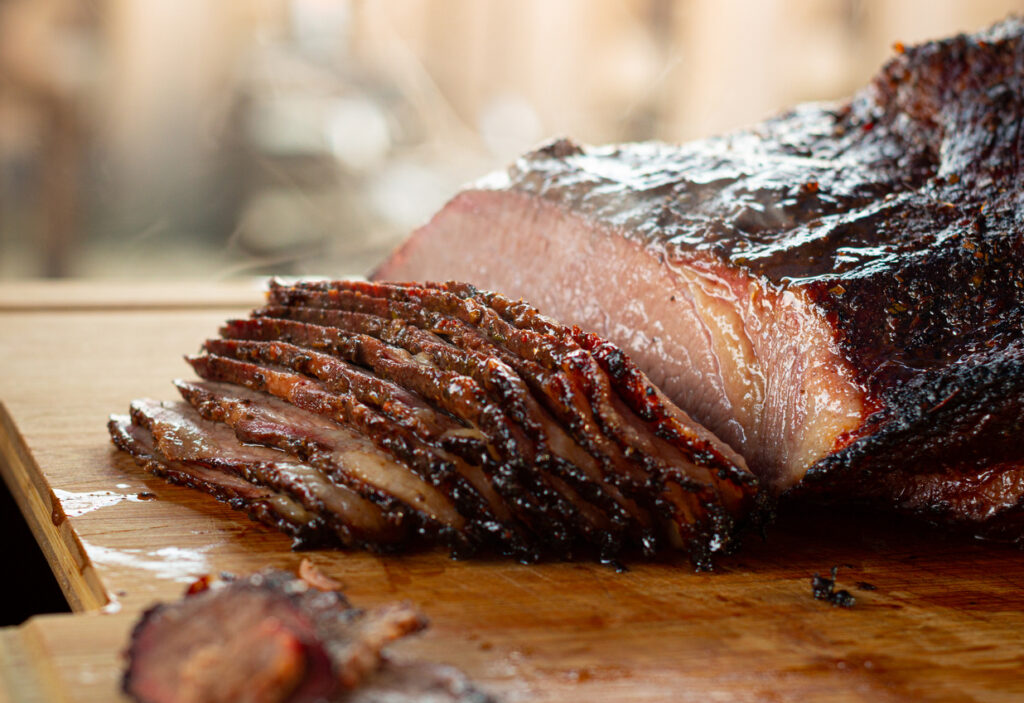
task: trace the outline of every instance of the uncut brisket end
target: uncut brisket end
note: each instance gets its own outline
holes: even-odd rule
[[[677,405],[729,443],[773,492],[800,489],[870,499],[946,521],[982,524],[1012,534],[1024,506],[1024,237],[1021,152],[1024,131],[1024,22],[1013,17],[985,31],[902,49],[866,88],[845,104],[807,104],[747,130],[680,146],[651,143],[590,148],[562,140],[525,155],[508,169],[462,191],[379,268],[376,278],[396,280],[462,280],[532,302],[547,313],[618,344]]]
[[[368,611],[354,608],[338,590],[319,590],[318,585],[277,570],[265,570],[243,579],[213,582],[212,586],[191,589],[182,601],[157,605],[144,613],[132,632],[123,688],[133,698],[144,703],[225,703],[242,700],[254,703],[311,703],[315,701],[450,701],[454,703],[492,703],[494,699],[479,691],[459,671],[422,662],[395,663],[387,660],[383,649],[392,642],[425,629],[427,619],[409,604],[397,603]]]

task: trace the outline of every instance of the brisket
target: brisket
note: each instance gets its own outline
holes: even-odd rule
[[[133,423],[150,431],[162,456],[171,461],[221,470],[289,497],[317,517],[316,524],[323,524],[336,534],[343,544],[351,546],[381,546],[400,541],[405,537],[403,515],[389,515],[349,486],[337,483],[317,468],[276,449],[242,444],[228,426],[201,418],[188,404],[138,400],[131,404],[131,416]]]
[[[688,550],[699,563],[706,563],[708,553],[728,548],[735,523],[750,511],[753,483],[737,454],[674,410],[689,426],[689,434],[663,439],[659,426],[637,415],[620,397],[611,380],[588,351],[573,342],[570,331],[549,320],[550,328],[542,331],[516,328],[487,303],[496,297],[460,295],[440,287],[423,288],[351,282],[307,283],[288,286],[272,283],[269,308],[257,314],[277,317],[273,336],[285,333],[295,342],[311,322],[285,323],[291,315],[332,325],[314,343],[337,352],[353,337],[344,330],[358,327],[409,347],[404,349],[433,381],[421,384],[419,391],[488,437],[501,439],[489,454],[498,459],[498,473],[532,489],[540,504],[561,514],[566,503],[582,517],[569,527],[610,556],[628,542],[652,552],[660,541]],[[372,331],[365,321],[366,315],[391,321]],[[667,401],[647,383],[652,403],[663,408]]]
[[[681,408],[736,449],[770,492],[860,499],[1019,538],[1024,499],[1024,218],[1021,153],[1024,135],[1024,21],[1012,17],[983,32],[902,48],[867,87],[846,103],[805,105],[746,130],[679,146],[651,142],[587,148],[562,139],[536,150],[460,193],[385,262],[374,276],[392,280],[463,280],[533,302],[547,313],[614,342]],[[578,332],[574,338],[612,378],[616,354]],[[498,314],[519,329],[545,330],[544,322],[502,302]]]

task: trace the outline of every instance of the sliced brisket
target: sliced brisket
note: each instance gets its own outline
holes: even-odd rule
[[[751,477],[740,457],[674,407],[643,378],[644,393],[650,404],[674,415],[687,430],[666,439],[655,421],[638,416],[622,398],[596,360],[573,340],[572,331],[548,319],[543,330],[519,328],[505,320],[489,303],[505,299],[461,286],[461,296],[440,287],[423,288],[351,282],[304,283],[289,287],[272,284],[270,302],[284,308],[269,308],[269,314],[284,316],[294,310],[304,319],[313,319],[313,309],[338,310],[393,318],[428,331],[457,349],[485,354],[504,364],[509,377],[518,377],[524,393],[533,392],[538,413],[542,406],[560,425],[563,451],[553,451],[562,464],[584,468],[580,480],[601,481],[596,487],[606,493],[608,485],[615,487],[615,494],[636,502],[661,522],[661,534],[645,532],[641,538],[653,547],[659,537],[706,560],[707,552],[726,548],[736,520],[750,511]],[[541,415],[524,413],[524,405],[509,401],[491,387],[494,402],[511,409],[518,422],[542,442],[549,440]],[[552,470],[551,461],[535,461],[536,468]],[[586,460],[573,464],[569,457],[585,456]],[[524,316],[537,311],[523,304]],[[332,321],[344,325],[344,317]]]
[[[394,280],[463,280],[533,302],[545,312],[615,342],[681,408],[733,446],[773,493],[796,488],[902,507],[935,519],[988,525],[998,531],[1019,524],[1024,506],[1020,475],[1024,460],[1024,213],[1021,154],[1024,130],[1024,21],[1013,17],[986,31],[901,49],[869,86],[844,104],[808,104],[747,130],[680,146],[652,143],[587,148],[562,140],[527,154],[509,168],[464,190],[378,269],[375,277]],[[612,377],[618,364],[615,353],[579,334],[574,337]],[[544,329],[543,320],[519,318],[514,304],[501,303],[502,315],[522,329]]]
[[[241,444],[229,426],[201,418],[188,404],[141,400],[132,402],[131,415],[133,423],[150,431],[162,456],[169,460],[221,470],[290,497],[317,517],[317,523],[325,525],[335,532],[343,544],[351,546],[384,546],[407,538],[407,525],[403,515],[388,514],[347,485],[337,483],[322,471],[279,450],[258,446]]]
[[[130,425],[111,425],[117,442],[125,432],[146,434],[155,445],[156,470],[169,476],[171,463],[219,480],[215,485],[193,484],[256,511],[264,492],[308,512],[312,527],[343,545],[385,550],[432,542],[445,544],[461,557],[482,550],[527,560],[584,556],[611,561],[624,552],[652,555],[661,547],[685,551],[699,569],[711,566],[712,555],[733,549],[737,530],[758,511],[757,484],[740,456],[677,409],[614,345],[544,318],[533,308],[463,284],[425,287],[348,282],[283,284],[272,282],[268,308],[254,311],[251,319],[229,321],[189,362],[203,380],[175,382],[186,403],[135,402]],[[256,492],[247,504],[225,490],[236,483]]]

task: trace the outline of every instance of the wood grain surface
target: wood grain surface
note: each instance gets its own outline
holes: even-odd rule
[[[149,310],[222,308],[248,305],[260,299],[261,293],[266,287],[266,278],[252,278],[232,283],[158,281],[141,283],[126,283],[94,282],[74,279],[56,280],[31,280],[12,283],[0,283],[0,312],[22,311]]]
[[[754,535],[713,573],[693,573],[684,560],[629,564],[625,573],[590,563],[556,563],[526,566],[504,561],[457,562],[438,552],[392,557],[329,551],[292,553],[288,539],[201,494],[151,478],[110,445],[104,424],[109,413],[124,413],[133,397],[175,398],[171,378],[192,375],[181,355],[194,352],[222,321],[260,303],[259,293],[212,287],[200,304],[188,297],[130,308],[114,303],[130,289],[109,286],[86,291],[93,305],[63,309],[58,300],[47,309],[0,307],[0,467],[76,614],[35,617],[22,627],[0,630],[0,700],[117,701],[121,651],[137,614],[155,601],[178,598],[189,581],[200,574],[225,570],[243,574],[270,565],[294,569],[304,555],[341,582],[357,606],[407,598],[421,607],[433,621],[427,634],[396,646],[396,657],[425,657],[459,666],[490,690],[512,701],[1024,701],[1024,555],[1019,550],[949,535],[883,516],[789,505],[764,539]],[[811,597],[810,578],[839,564],[839,584],[858,600],[852,609],[835,608]]]

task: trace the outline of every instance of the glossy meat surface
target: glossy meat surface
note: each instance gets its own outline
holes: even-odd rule
[[[1020,157],[1024,119],[1024,23],[1013,17],[988,30],[902,49],[866,88],[844,104],[808,104],[747,130],[680,146],[649,143],[587,148],[562,140],[527,154],[509,168],[466,189],[379,268],[377,277],[438,280],[456,278],[531,300],[553,315],[595,331],[622,346],[680,406],[739,450],[755,472],[778,492],[795,486],[849,496],[859,495],[947,520],[998,521],[1022,509],[1017,490],[1005,489],[991,511],[963,510],[964,501],[939,499],[925,508],[911,487],[929,483],[932,496],[969,493],[987,467],[1014,467],[1024,462],[1024,244]]]

